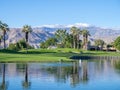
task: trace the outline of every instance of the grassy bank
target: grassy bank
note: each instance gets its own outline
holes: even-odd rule
[[[35,61],[42,61],[40,62],[45,61],[50,61],[50,62],[63,60],[64,61],[70,61],[69,57],[74,56],[120,56],[120,53],[115,52],[111,52],[95,51],[87,51],[72,49],[65,48],[63,49],[55,49],[51,50],[43,49],[34,49],[28,50],[28,51],[27,55],[25,50],[17,52],[8,50],[0,50],[0,61],[3,62],[21,62],[32,61],[30,62]]]

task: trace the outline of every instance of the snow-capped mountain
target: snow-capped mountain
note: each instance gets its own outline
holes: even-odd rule
[[[54,32],[59,29],[65,29],[69,32],[70,32],[70,28],[74,26],[81,29],[85,29],[89,30],[90,34],[91,34],[90,39],[92,41],[94,41],[96,39],[103,39],[106,43],[110,43],[114,41],[116,38],[116,37],[120,36],[120,29],[118,30],[117,28],[117,30],[109,28],[106,28],[98,27],[84,23],[75,23],[77,24],[63,25],[56,24],[54,25],[43,25],[38,27],[34,27],[33,30],[34,31],[30,34],[29,35],[29,41],[30,45],[35,46],[33,47],[38,48],[40,44],[40,42],[45,41],[47,38],[52,37],[54,36]],[[6,40],[7,38],[7,45],[11,44],[9,43],[14,43],[23,38],[24,38],[24,34],[21,29],[22,28],[11,28],[10,31],[9,30]]]
[[[39,29],[44,30],[50,32],[54,32],[59,29],[65,29],[69,32],[70,32],[70,28],[74,26],[81,29],[85,29],[89,30],[90,34],[91,34],[90,39],[91,40],[99,39],[103,39],[106,43],[110,43],[114,41],[116,38],[116,37],[120,36],[120,29],[116,29],[108,28],[99,27],[92,25],[91,25],[84,23],[74,23],[76,24],[62,25],[57,24],[53,25],[45,25],[38,27]]]
[[[39,27],[43,28],[42,27],[55,28],[70,28],[74,26],[79,28],[82,27],[89,27],[91,25],[84,23],[74,23],[76,24],[71,24],[65,25],[55,24],[53,25],[51,24],[39,26]]]

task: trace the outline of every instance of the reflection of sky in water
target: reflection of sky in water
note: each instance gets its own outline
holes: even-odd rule
[[[54,63],[41,63],[35,64],[37,63],[32,63],[31,66],[36,67],[34,66],[39,67],[46,67],[55,66],[53,67],[62,66],[72,66],[72,63],[67,63],[58,62]]]
[[[105,61],[100,60],[100,61],[90,61],[73,62],[65,63],[61,62],[51,63],[28,63],[28,78],[29,82],[31,82],[30,90],[68,90],[106,90],[119,90],[120,86],[119,84],[120,80],[120,72],[119,68],[117,69],[115,65],[117,65],[114,63],[120,63],[119,61],[112,60],[107,61],[103,60]],[[14,63],[9,63],[11,64],[6,64],[6,73],[5,80],[8,85],[8,89],[6,90],[24,90],[22,84],[22,83],[25,79],[25,63],[24,65],[20,64],[21,65]],[[2,65],[3,65],[1,62],[0,67],[0,83],[2,83],[2,75],[3,69]]]

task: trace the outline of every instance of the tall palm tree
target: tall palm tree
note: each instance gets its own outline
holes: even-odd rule
[[[87,48],[88,40],[88,36],[90,36],[90,34],[88,30],[83,29],[82,31],[83,39],[83,46],[86,50]]]
[[[73,48],[76,48],[76,42],[77,30],[78,30],[76,26],[75,28],[74,25],[70,30],[73,36]]]
[[[32,30],[31,26],[27,25],[24,25],[22,29],[22,32],[26,33],[25,34],[26,46],[26,51],[28,48],[28,37],[29,39],[28,34],[33,31]]]
[[[4,50],[6,48],[6,44],[5,39],[6,41],[5,36],[7,32],[8,30],[9,32],[9,28],[7,24],[5,23],[0,22],[0,29],[3,33],[4,46]]]
[[[82,33],[83,32],[79,29],[77,29],[77,49],[81,48],[80,47],[80,36]]]

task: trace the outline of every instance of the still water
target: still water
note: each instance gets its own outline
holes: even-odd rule
[[[45,63],[0,63],[0,90],[120,90],[120,61],[118,60],[89,60],[82,60],[84,61],[66,62]]]

